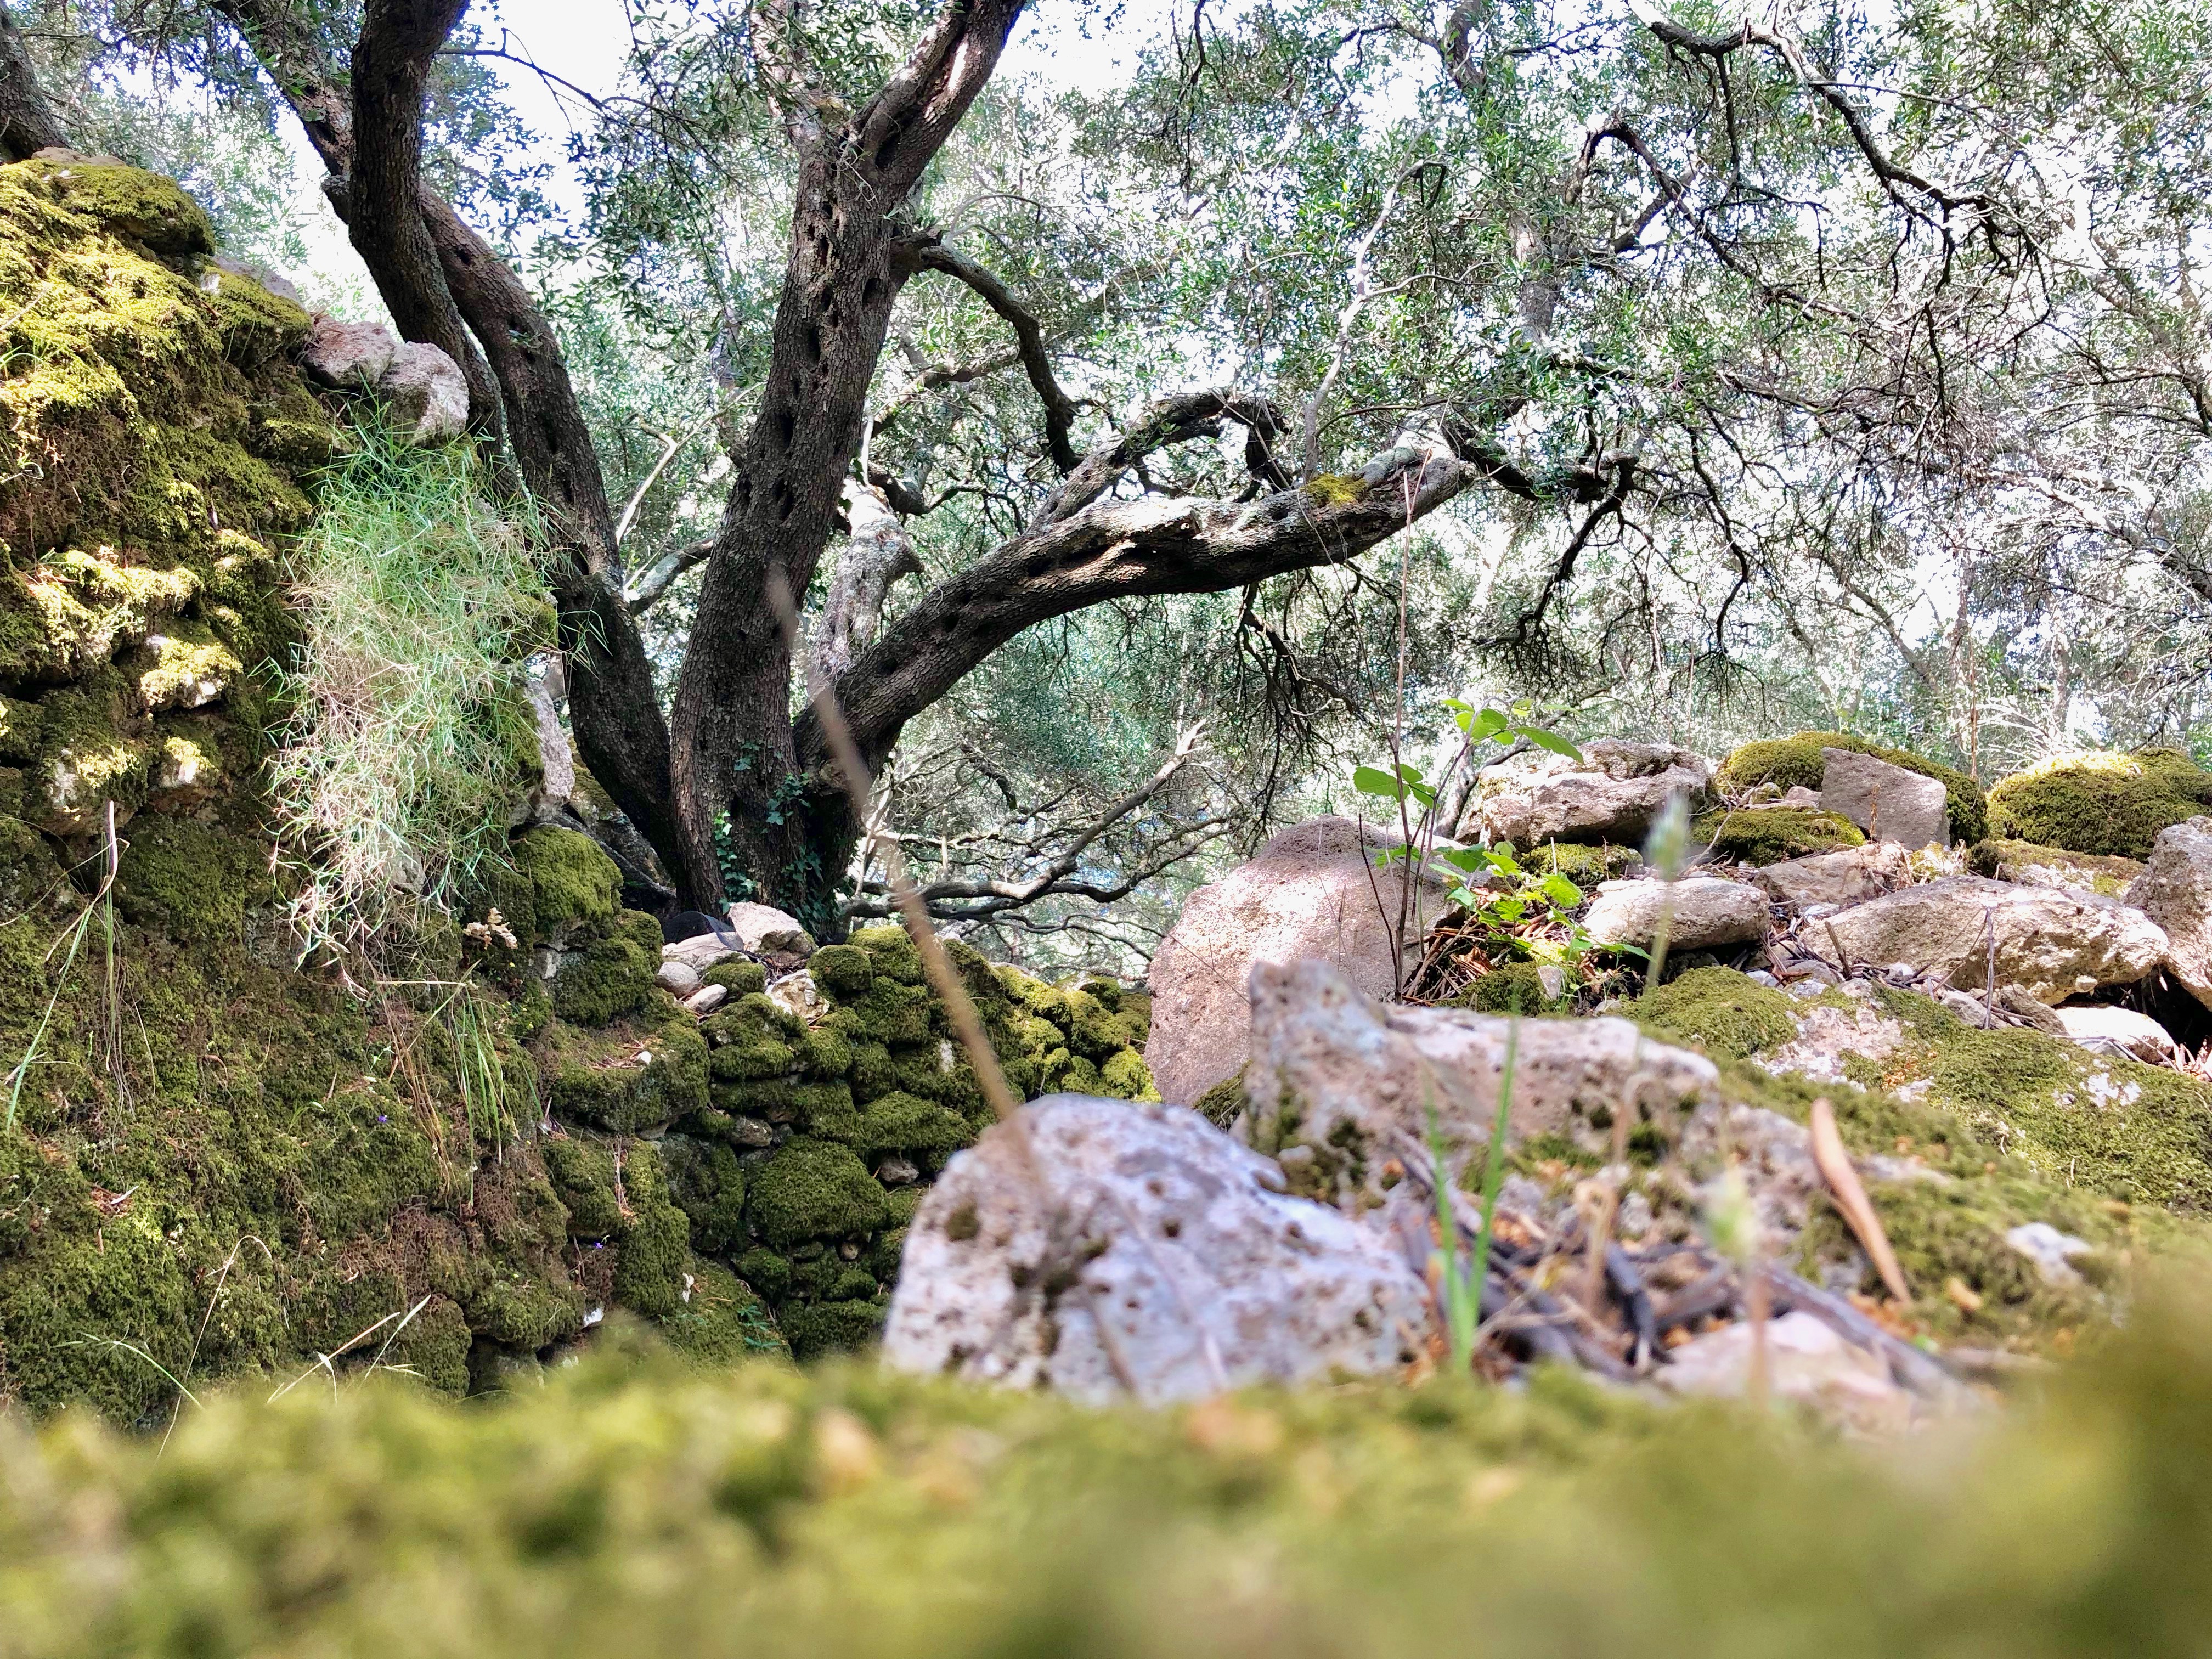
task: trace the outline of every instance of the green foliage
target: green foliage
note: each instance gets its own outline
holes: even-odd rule
[[[2212,777],[2186,754],[2174,750],[2146,750],[2130,753],[2096,752],[2063,756],[2035,765],[2001,781],[1990,792],[1991,821],[1997,836],[2088,854],[2145,860],[2160,830],[2204,812],[2212,802]]]
[[[316,520],[292,560],[309,636],[298,660],[281,675],[280,688],[298,710],[272,764],[270,786],[286,843],[302,868],[294,921],[306,941],[349,954],[381,939],[421,906],[447,908],[505,857],[507,811],[527,787],[538,764],[534,729],[523,697],[521,657],[535,640],[543,587],[526,532],[489,506],[477,465],[466,447],[412,450],[374,424],[321,484]]]
[[[1967,775],[1907,750],[1885,746],[1845,732],[1800,732],[1786,738],[1759,740],[1732,751],[1716,775],[1716,784],[1732,794],[1767,784],[1783,791],[1796,786],[1818,790],[1826,769],[1820,750],[1831,747],[1859,752],[1944,782],[1953,839],[1975,842],[1990,834],[1990,800]]]

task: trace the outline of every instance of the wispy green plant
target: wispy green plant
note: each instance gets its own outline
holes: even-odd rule
[[[373,426],[321,483],[317,520],[295,551],[294,592],[307,620],[307,642],[278,682],[293,707],[271,773],[282,838],[302,873],[294,917],[305,951],[324,947],[349,956],[425,905],[439,908],[504,847],[505,815],[537,761],[522,662],[547,611],[531,533],[487,499],[478,463],[464,446],[412,450]]]
[[[1457,1226],[1451,1192],[1451,1174],[1433,1105],[1428,1109],[1428,1129],[1442,1254],[1443,1276],[1442,1290],[1448,1346],[1453,1375],[1462,1375],[1471,1368],[1480,1325],[1480,1298],[1486,1278],[1499,1193],[1502,1186],[1516,1058],[1519,1020],[1516,1017],[1508,1021],[1496,1115],[1489,1143],[1479,1227],[1472,1256],[1463,1264],[1457,1246]]]
[[[455,1084],[472,1147],[478,1156],[496,1154],[515,1134],[524,1109],[533,1123],[540,1115],[533,1076],[527,1064],[510,1068],[499,1048],[497,1023],[465,987],[456,989],[439,1014],[452,1049]]]

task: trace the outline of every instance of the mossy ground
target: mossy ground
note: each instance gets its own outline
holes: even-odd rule
[[[1736,749],[1724,761],[1716,775],[1716,783],[1732,796],[1765,784],[1784,790],[1795,787],[1819,789],[1826,769],[1821,750],[1834,747],[1862,753],[1943,781],[1953,838],[1972,843],[1990,834],[1989,801],[1981,787],[1968,775],[1910,751],[1889,748],[1847,733],[1802,731],[1788,738],[1756,741]]]
[[[822,1654],[1363,1655],[1559,1653],[2056,1656],[2194,1652],[2212,1612],[2212,1323],[2200,1307],[2148,1306],[2124,1337],[2005,1419],[1927,1431],[1900,1457],[1726,1407],[1657,1407],[1547,1372],[1521,1392],[1382,1382],[1289,1395],[1258,1392],[1166,1412],[1106,1411],[836,1365],[805,1372],[763,1362],[702,1376],[669,1358],[611,1352],[501,1403],[462,1410],[395,1385],[221,1400],[188,1416],[166,1448],[73,1420],[33,1437],[0,1421],[0,1650],[12,1659],[253,1653],[579,1656],[603,1652]]]
[[[2116,1293],[2151,1255],[2204,1255],[2212,1243],[2212,1086],[2175,1071],[2094,1054],[2030,1029],[1972,1029],[1930,999],[1884,988],[1875,992],[1874,1011],[1899,1022],[1905,1040],[1884,1060],[1849,1060],[1850,1084],[1817,1084],[1793,1075],[1771,1076],[1753,1061],[1792,1039],[1795,1000],[1723,968],[1693,970],[1628,1009],[1654,1036],[1701,1049],[1722,1066],[1724,1095],[1804,1121],[1815,1096],[1829,1097],[1852,1155],[1908,1160],[1931,1178],[1875,1181],[1869,1188],[1916,1294],[1911,1319],[1942,1340],[2063,1351],[2087,1334],[2109,1329]],[[2048,1285],[2002,1235],[2029,1221],[2045,1221],[2088,1243],[2080,1285]],[[1800,1244],[1799,1266],[1816,1279],[1858,1257],[1840,1214],[1822,1202]],[[1863,1006],[1831,991],[1820,1000],[1854,1012]],[[1876,1289],[1869,1270],[1860,1287]]]
[[[2001,781],[1990,792],[1992,830],[1996,836],[2088,854],[2146,860],[2160,830],[2206,811],[2212,804],[2212,776],[2177,750],[2149,750],[2129,753],[2095,752],[2063,757],[2039,763]]]

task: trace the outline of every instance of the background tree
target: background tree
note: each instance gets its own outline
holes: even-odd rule
[[[777,569],[799,591],[900,827],[938,831],[943,906],[975,911],[991,858],[1011,859],[1021,888],[1158,772],[1201,714],[1213,752],[1190,759],[1044,887],[1111,889],[1084,859],[1118,837],[1117,872],[1270,816],[1342,733],[1391,711],[1469,684],[1537,693],[1582,724],[1697,738],[1783,720],[1850,718],[1974,758],[2051,741],[2087,685],[2123,730],[2185,728],[2203,678],[2204,333],[2193,274],[2204,215],[2205,20],[2179,5],[1805,8],[1790,16],[1622,5],[1326,0],[1170,7],[1110,96],[996,77],[1019,5],[710,4],[634,14],[632,70],[618,94],[578,101],[570,166],[586,208],[564,244],[533,244],[465,166],[470,71],[507,45],[463,31],[462,5],[217,3],[68,10],[80,35],[246,87],[257,64],[303,123],[394,319],[470,366],[476,416],[554,528],[578,746],[695,904],[743,886],[826,921],[855,842],[763,592]],[[1062,796],[1085,769],[1119,781]]]

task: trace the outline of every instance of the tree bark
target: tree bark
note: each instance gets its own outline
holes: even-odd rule
[[[0,155],[11,161],[27,158],[41,149],[67,145],[67,137],[39,83],[23,40],[5,6],[0,6]]]
[[[672,871],[687,906],[717,909],[726,895],[714,844],[717,821],[726,811],[731,852],[768,902],[795,902],[810,925],[831,926],[823,899],[843,872],[811,842],[794,800],[804,787],[791,729],[792,653],[766,598],[772,571],[804,595],[835,527],[839,497],[859,445],[866,398],[897,292],[915,268],[921,239],[906,236],[894,216],[994,70],[1023,0],[952,0],[916,53],[854,118],[825,131],[794,112],[791,123],[803,136],[789,249],[760,409],[736,461],[737,477],[702,585],[697,614],[672,708],[672,780],[678,820]]]

